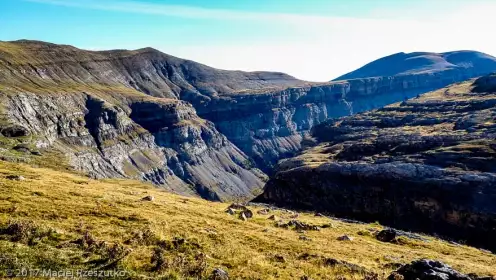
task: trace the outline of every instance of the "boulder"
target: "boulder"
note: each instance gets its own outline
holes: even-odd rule
[[[334,225],[331,223],[327,224],[321,225],[321,228],[334,228]]]
[[[249,219],[253,217],[253,212],[251,210],[247,209],[246,209],[242,212],[245,216],[245,217]]]
[[[455,270],[449,266],[441,262],[433,260],[422,259],[403,266],[396,271],[391,274],[387,279],[390,280],[397,280],[399,279],[410,280],[472,280],[474,279]]]
[[[21,181],[26,180],[24,179],[26,178],[21,175],[9,175],[5,177],[9,180]]]
[[[215,269],[214,269],[210,278],[212,280],[228,280],[229,278],[228,273],[222,269],[218,268],[217,268]]]
[[[266,208],[264,209],[260,209],[262,210],[257,211],[257,214],[264,215],[268,215],[270,211],[270,209]]]
[[[245,212],[241,212],[239,215],[239,219],[244,220],[242,221],[247,221],[248,219],[245,214]]]
[[[13,149],[19,152],[25,153],[29,153],[30,151],[30,149],[28,145],[26,144],[19,144],[15,146],[14,145]]]
[[[278,262],[282,263],[286,262],[286,259],[284,258],[285,257],[279,254],[277,254],[274,256],[274,260]]]
[[[391,229],[386,229],[381,231],[376,235],[376,239],[383,242],[391,242],[395,240],[397,236],[397,234],[395,230]]]
[[[228,209],[232,209],[238,211],[243,211],[249,209],[246,206],[238,203],[235,203],[231,204],[228,208]]]
[[[1,129],[1,134],[6,137],[12,137],[10,138],[17,137],[22,137],[27,136],[30,134],[28,130],[24,127],[19,125],[12,125]]]
[[[346,235],[345,235],[338,237],[337,240],[340,241],[353,241],[354,239],[353,237]]]
[[[271,220],[278,221],[279,219],[277,216],[273,215],[272,215],[267,219]]]
[[[280,224],[279,226],[287,229],[291,228],[297,231],[311,230],[318,231],[320,230],[320,227],[315,225],[311,225],[297,220],[290,220],[290,221],[284,224]]]
[[[302,235],[300,237],[299,235],[299,240],[307,241],[311,241],[312,239],[306,236]]]
[[[153,201],[154,199],[154,197],[150,195],[151,196],[146,196],[141,199],[143,201]]]

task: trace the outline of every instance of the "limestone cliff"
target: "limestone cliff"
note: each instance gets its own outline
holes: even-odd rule
[[[265,176],[258,168],[269,174],[278,160],[291,156],[301,150],[303,140],[312,127],[330,118],[353,114],[399,101],[473,75],[474,71],[455,76],[441,72],[359,79],[318,84],[298,80],[282,73],[229,71],[216,69],[190,61],[171,56],[150,48],[136,50],[86,51],[69,46],[33,41],[0,42],[0,95],[3,105],[0,129],[16,131],[23,135],[30,132],[39,147],[56,148],[69,156],[71,165],[96,177],[127,177],[143,179],[179,192],[197,194],[210,199],[225,199],[250,198],[262,188]]]
[[[495,76],[487,76],[474,81],[461,83],[376,110],[348,117],[331,119],[313,128],[312,135],[318,144],[294,158],[281,162],[276,173],[267,184],[263,195],[258,200],[330,213],[335,215],[370,221],[379,221],[384,224],[414,230],[440,234],[492,249],[496,249],[493,236],[496,232],[496,125],[496,97]]]
[[[135,76],[160,75],[154,70],[139,67],[132,69],[133,63],[150,63],[137,58],[149,51],[104,53],[86,52],[71,47],[52,45],[36,42],[22,42],[14,44],[4,42],[0,62],[0,93],[2,104],[2,131],[10,131],[12,127],[19,128],[20,135],[5,134],[9,136],[21,136],[20,141],[26,144],[33,143],[38,149],[51,150],[55,148],[67,155],[72,166],[96,178],[122,177],[146,180],[175,192],[200,196],[213,200],[245,200],[256,195],[264,184],[265,175],[252,166],[250,159],[224,136],[218,132],[213,123],[199,118],[191,104],[177,99],[173,95],[185,91],[169,82],[170,91],[166,91],[167,80],[150,80],[150,87],[131,82]],[[148,93],[163,86],[158,97],[152,97],[136,89],[139,88]],[[174,71],[171,76],[181,81]],[[193,87],[189,84],[181,84],[184,88]],[[225,85],[216,84],[221,91]],[[126,56],[131,56],[131,60],[125,60]]]
[[[302,149],[302,140],[312,127],[330,118],[345,116],[377,108],[413,97],[426,92],[472,77],[472,73],[458,72],[454,75],[450,72],[429,73],[358,79],[321,84],[316,84],[258,93],[240,94],[213,98],[208,102],[197,104],[193,103],[201,116],[214,122],[220,131],[249,156],[266,172],[270,172],[279,159],[294,155]]]

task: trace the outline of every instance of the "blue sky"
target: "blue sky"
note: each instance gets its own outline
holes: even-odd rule
[[[426,51],[437,52],[464,49],[476,49],[496,56],[496,40],[491,38],[491,27],[496,25],[493,13],[496,9],[496,1],[486,0],[459,1],[455,0],[395,0],[305,0],[181,0],[0,0],[0,40],[33,39],[72,45],[80,48],[96,50],[109,49],[132,49],[150,46],[172,55],[194,60],[217,68],[247,70],[266,70],[286,72],[299,78],[315,81],[329,80],[377,58],[397,52]]]

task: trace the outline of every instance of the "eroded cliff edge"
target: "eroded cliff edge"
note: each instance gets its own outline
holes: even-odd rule
[[[256,200],[330,213],[339,216],[371,221],[379,221],[385,224],[406,229],[440,234],[496,250],[496,244],[493,237],[496,232],[496,140],[496,76],[492,75],[461,83],[376,110],[352,116],[329,120],[313,129],[311,134],[319,144],[307,150],[299,156],[281,162],[276,173],[267,184],[264,193]]]
[[[453,71],[360,79],[325,83],[309,83],[281,73],[229,71],[221,70],[165,54],[150,48],[131,51],[121,50],[95,52],[82,50],[69,46],[33,41],[0,42],[0,95],[2,99],[2,129],[19,126],[38,148],[50,149],[55,148],[70,157],[70,165],[95,177],[122,177],[146,180],[177,192],[197,195],[214,200],[249,199],[260,192],[266,177],[278,160],[294,155],[301,150],[303,140],[312,127],[332,117],[338,117],[380,107],[465,78],[483,71],[475,67]]]
[[[172,70],[170,76],[175,82],[158,78],[161,74],[149,68],[156,55],[167,58],[153,50],[102,52],[88,52],[67,46],[61,46],[38,42],[3,43],[0,62],[0,94],[2,105],[2,120],[1,124],[3,137],[16,140],[19,144],[2,145],[1,155],[3,159],[30,161],[34,150],[41,156],[53,150],[59,150],[68,157],[70,166],[97,178],[132,178],[149,181],[168,190],[183,194],[196,195],[213,200],[245,200],[258,194],[266,179],[265,174],[254,167],[249,158],[216,129],[213,123],[200,118],[191,104],[180,100],[174,95],[193,87]],[[230,85],[239,73],[227,73],[229,81],[214,83],[219,90]],[[177,62],[175,58],[170,60],[161,60],[163,67]],[[209,67],[193,64],[201,75],[203,67]],[[189,62],[184,62],[180,67],[186,67]]]

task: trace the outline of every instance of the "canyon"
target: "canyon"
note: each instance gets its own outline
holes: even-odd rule
[[[255,200],[300,209],[309,209],[342,217],[371,222],[377,221],[386,225],[419,232],[426,232],[464,241],[470,244],[496,250],[496,244],[493,237],[496,232],[496,123],[496,74],[459,83],[375,110],[351,116],[328,120],[314,127],[307,143],[313,143],[303,153],[280,163],[275,174],[268,183],[263,194]]]
[[[52,150],[60,151],[68,161],[68,165],[95,178],[130,178],[148,181],[158,186],[177,193],[198,196],[211,200],[249,200],[259,195],[279,160],[293,156],[301,151],[313,127],[329,119],[356,114],[410,98],[431,90],[496,70],[495,58],[476,54],[460,62],[460,66],[434,71],[420,71],[399,75],[360,78],[322,83],[302,81],[282,73],[229,71],[212,68],[201,64],[171,56],[151,48],[137,50],[87,51],[70,46],[22,40],[13,42],[0,42],[0,64],[1,130],[4,137],[16,139],[37,153]],[[19,149],[15,149],[17,144],[4,148],[0,156],[5,159],[19,158]],[[33,156],[27,153],[20,158],[29,162]]]

